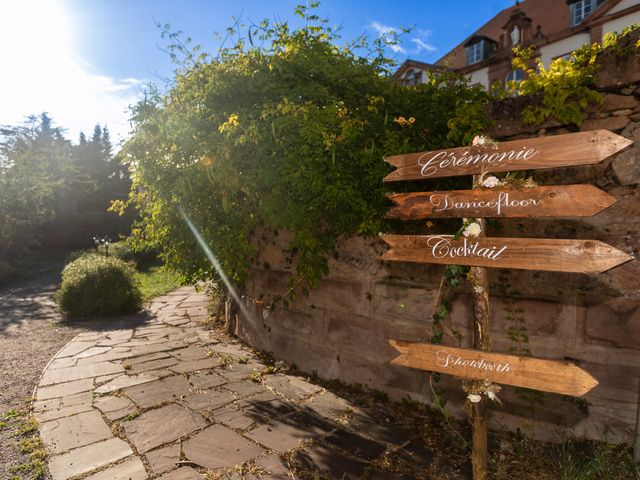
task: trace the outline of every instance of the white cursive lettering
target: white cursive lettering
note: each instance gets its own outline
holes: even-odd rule
[[[429,200],[431,204],[434,208],[433,212],[440,212],[454,209],[463,210],[468,210],[491,209],[498,215],[502,214],[504,210],[511,208],[536,207],[540,205],[541,201],[534,198],[528,198],[517,200],[511,199],[508,192],[500,192],[494,198],[486,200],[459,202],[454,201],[448,194],[434,194],[430,195]]]
[[[453,258],[460,257],[482,257],[496,261],[508,247],[504,246],[500,248],[496,246],[490,247],[481,247],[479,242],[470,242],[465,237],[461,246],[451,247],[451,238],[437,235],[429,238],[427,245],[432,248],[432,254],[434,258],[442,258],[449,257]]]
[[[511,366],[509,362],[503,363],[491,361],[487,361],[481,358],[480,359],[472,358],[466,358],[458,356],[454,356],[445,350],[436,350],[436,362],[438,366],[446,368],[467,367],[487,371],[495,371],[501,373],[511,373]]]
[[[430,152],[424,154],[419,157],[417,162],[421,169],[421,176],[428,177],[436,174],[440,168],[455,167],[461,167],[480,164],[498,165],[508,161],[528,160],[537,154],[537,150],[531,148],[523,147],[519,150],[510,150],[502,152],[496,152],[490,153],[486,152],[478,153],[474,153],[469,150],[464,150],[457,156],[455,152],[441,151],[429,157]]]

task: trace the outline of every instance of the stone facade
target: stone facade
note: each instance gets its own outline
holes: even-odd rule
[[[388,339],[428,342],[431,336],[431,319],[444,268],[438,266],[379,261],[385,245],[376,238],[346,238],[338,244],[336,257],[330,260],[330,274],[306,297],[299,298],[288,308],[270,312],[263,308],[273,295],[285,292],[293,264],[283,249],[290,239],[283,233],[257,241],[263,267],[255,270],[244,294],[251,316],[242,316],[237,323],[237,333],[248,342],[308,372],[382,390],[395,399],[406,397],[425,402],[432,402],[432,390],[427,373],[388,364],[396,353],[388,344]],[[491,332],[494,352],[508,352],[514,345],[508,334],[514,311],[525,319],[529,337],[528,348],[534,357],[573,361],[594,375],[601,383],[581,400],[545,393],[540,404],[532,404],[532,398],[506,385],[500,397],[504,405],[490,409],[493,427],[520,428],[539,438],[559,439],[566,434],[619,441],[629,440],[634,431],[640,379],[640,261],[635,260],[603,274],[594,275],[491,269]],[[606,128],[636,141],[634,147],[598,165],[536,172],[535,177],[540,184],[591,183],[617,197],[617,203],[595,217],[580,219],[504,219],[488,234],[497,236],[598,239],[639,258],[640,208],[640,67],[637,56],[624,59],[604,57],[597,82],[605,101],[589,111],[581,130]],[[566,133],[577,129],[551,121],[539,128],[524,128],[519,119],[524,99],[509,99],[493,106],[494,127],[491,135],[502,140]],[[472,317],[469,293],[463,289],[453,293],[451,314],[446,322],[444,344],[470,346]],[[446,389],[448,411],[462,417],[464,399],[459,379],[444,376],[437,386]]]

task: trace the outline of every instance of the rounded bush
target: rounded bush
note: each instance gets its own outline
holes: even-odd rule
[[[142,303],[142,295],[135,281],[134,270],[129,264],[117,258],[96,254],[86,254],[68,264],[62,272],[62,284],[56,295],[56,300],[62,311],[71,318],[102,317],[129,314],[139,310]]]

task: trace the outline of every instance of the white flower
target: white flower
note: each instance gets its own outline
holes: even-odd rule
[[[475,222],[474,222],[470,224],[464,229],[463,234],[466,237],[477,237],[481,232],[481,228],[479,224]]]
[[[483,181],[482,185],[487,188],[493,188],[497,186],[500,182],[498,178],[494,176],[489,176]]]
[[[480,402],[482,398],[481,395],[477,394],[469,394],[468,396],[468,400],[472,403],[478,403]]]
[[[484,292],[484,288],[480,286],[477,285],[473,287],[474,292],[480,294]]]
[[[472,145],[475,146],[485,146],[483,145],[487,144],[487,138],[481,135],[477,136],[475,136],[472,142]]]
[[[495,401],[497,398],[494,392],[492,391],[488,391],[487,394],[488,398],[493,401]]]

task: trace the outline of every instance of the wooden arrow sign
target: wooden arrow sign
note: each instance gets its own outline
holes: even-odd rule
[[[577,396],[582,396],[598,385],[597,379],[582,369],[572,363],[493,353],[477,350],[464,349],[438,345],[405,342],[396,340],[388,341],[401,355],[392,360],[391,364],[479,380],[487,379],[493,382],[528,388],[541,391]]]
[[[457,240],[450,235],[413,236],[403,235],[380,235],[383,241],[393,247],[382,256],[383,260],[444,264],[450,264],[485,267],[589,273],[605,271],[633,259],[633,257],[605,243],[595,240],[572,240],[525,238],[462,238]]]
[[[392,219],[457,218],[502,217],[572,217],[593,216],[617,202],[616,198],[591,185],[569,185],[565,186],[543,186],[511,190],[495,189],[467,190],[397,194],[387,195],[397,206],[387,213],[386,217]]]
[[[596,164],[631,145],[632,141],[605,130],[591,131],[503,142],[494,147],[488,146],[464,147],[386,157],[384,160],[399,168],[385,177],[384,182],[477,174],[487,172],[498,172],[540,169],[592,164]]]

